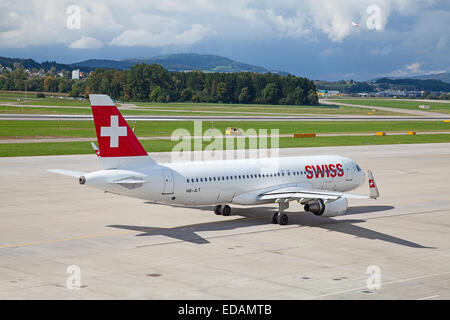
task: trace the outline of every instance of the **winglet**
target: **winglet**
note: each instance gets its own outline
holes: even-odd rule
[[[379,191],[375,182],[375,180],[371,171],[372,170],[368,170],[368,179],[370,195],[370,198],[375,199],[377,199],[379,196]]]

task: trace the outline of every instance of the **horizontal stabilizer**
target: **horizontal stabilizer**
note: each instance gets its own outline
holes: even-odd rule
[[[69,176],[78,178],[85,175],[85,173],[83,172],[73,171],[69,170],[57,169],[50,169],[46,171],[59,174]]]

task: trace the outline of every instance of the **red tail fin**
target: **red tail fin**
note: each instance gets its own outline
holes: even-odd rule
[[[91,94],[89,97],[92,108],[93,115],[96,131],[99,149],[99,155],[102,160],[103,168],[113,168],[150,165],[154,163],[150,158],[145,150],[109,96],[98,94]]]
[[[115,105],[108,95],[93,94],[89,96],[91,104],[96,131],[101,157],[120,157],[143,156],[147,156],[147,153]]]

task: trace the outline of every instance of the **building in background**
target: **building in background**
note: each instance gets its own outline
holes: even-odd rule
[[[80,70],[78,69],[76,69],[72,71],[72,79],[80,79]]]

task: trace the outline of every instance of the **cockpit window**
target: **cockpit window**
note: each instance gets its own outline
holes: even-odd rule
[[[356,163],[356,168],[358,172],[362,170],[361,169]]]

